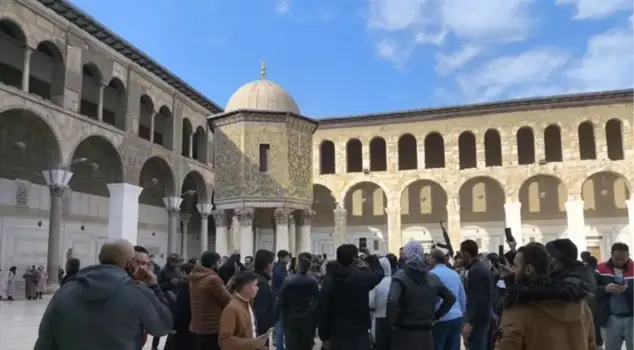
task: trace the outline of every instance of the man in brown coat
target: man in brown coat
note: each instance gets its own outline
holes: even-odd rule
[[[252,272],[242,272],[235,276],[234,283],[236,292],[234,297],[223,311],[220,324],[219,345],[222,350],[259,350],[266,349],[266,343],[273,329],[272,327],[265,333],[261,335],[257,335],[257,320],[252,309],[251,304],[258,292],[258,276]]]
[[[216,271],[218,262],[220,261],[220,255],[214,252],[203,252],[200,260],[200,264],[195,266],[192,272],[189,276],[191,309],[191,319],[189,329],[195,336],[196,349],[205,350],[220,350],[218,343],[218,336],[222,311],[231,299],[231,295]]]
[[[548,280],[549,272],[549,256],[543,246],[536,244],[529,244],[518,249],[515,259],[516,270],[515,275],[516,284],[509,287],[497,340],[494,350],[596,350],[593,317],[590,309],[585,300],[589,292],[577,283],[572,283],[565,280]]]

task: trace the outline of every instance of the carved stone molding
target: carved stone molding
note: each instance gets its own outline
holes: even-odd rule
[[[289,221],[289,217],[292,213],[292,210],[285,208],[276,208],[274,212],[275,220],[276,220],[276,224],[281,225],[287,225]]]
[[[240,209],[236,210],[236,214],[237,216],[241,226],[249,226],[253,224],[253,221],[255,217],[255,212],[253,208],[242,208],[244,209]]]
[[[211,212],[211,214],[214,220],[216,227],[223,227],[227,226],[228,222],[227,221],[227,212],[224,210],[215,210]]]
[[[303,210],[300,212],[299,219],[299,225],[302,226],[310,226],[315,215],[315,211],[311,209],[306,209],[308,210]]]

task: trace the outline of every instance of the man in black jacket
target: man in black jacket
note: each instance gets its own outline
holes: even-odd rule
[[[313,350],[316,323],[314,313],[319,290],[318,285],[314,278],[310,277],[308,273],[311,267],[312,263],[311,259],[300,256],[297,262],[298,269],[298,273],[285,279],[278,294],[276,309],[276,315],[279,320],[280,317],[284,318],[283,329],[287,349],[298,350]]]
[[[377,286],[385,275],[376,255],[370,255],[365,259],[370,266],[370,270],[361,270],[354,265],[359,253],[357,246],[350,244],[345,244],[338,247],[336,252],[338,265],[333,268],[331,275],[327,276],[321,290],[318,303],[318,331],[321,341],[330,341],[330,350],[366,350],[370,348],[369,332],[371,325],[369,302],[369,292]]]
[[[432,328],[434,321],[439,319],[449,312],[456,299],[452,292],[446,287],[436,275],[430,274],[423,257],[423,249],[421,243],[416,241],[411,241],[403,247],[405,263],[402,268],[392,278],[387,305],[387,318],[394,331],[391,344],[391,349],[433,349],[433,337]],[[436,304],[439,297],[442,302],[437,311]]]
[[[469,350],[485,350],[490,348],[489,339],[489,332],[493,310],[492,299],[494,284],[492,274],[489,267],[477,259],[479,247],[475,241],[471,240],[464,240],[460,246],[460,251],[466,270],[465,274],[466,278],[465,282],[466,302],[465,324],[462,331],[463,340],[468,346]]]
[[[274,315],[275,298],[270,283],[275,255],[272,251],[264,250],[258,250],[255,255],[254,260],[254,272],[257,277],[258,292],[253,300],[253,312],[257,321],[257,335],[265,334],[275,324]]]

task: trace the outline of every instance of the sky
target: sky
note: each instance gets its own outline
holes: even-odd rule
[[[317,118],[386,112],[559,94],[632,88],[634,52],[632,0],[260,0],[108,0],[71,0],[76,5],[194,87],[223,108],[231,94],[243,84],[259,78],[260,61],[266,61],[267,78],[283,86],[295,99],[304,115]]]

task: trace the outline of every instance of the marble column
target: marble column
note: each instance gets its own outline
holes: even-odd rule
[[[347,210],[343,208],[338,205],[334,210],[334,234],[335,250],[339,246],[348,242],[347,235]]]
[[[567,231],[568,237],[577,247],[579,255],[582,252],[587,250],[586,235],[587,230],[585,225],[584,208],[584,200],[573,200],[569,199],[565,204],[568,228]]]
[[[112,183],[107,185],[110,194],[109,201],[108,224],[108,239],[113,240],[124,239],[135,245],[138,245],[139,197],[143,188],[135,185],[124,183]]]
[[[194,152],[193,154],[194,144],[194,132],[191,132],[188,136],[189,140],[189,144],[188,155],[189,158],[193,158]]]
[[[152,114],[150,122],[150,132],[149,139],[150,143],[154,143],[154,137],[155,121],[157,114],[153,112],[152,113]]]
[[[239,246],[239,251],[241,255],[241,260],[248,256],[254,256],[254,242],[253,225],[253,221],[255,216],[255,212],[253,208],[245,208],[243,209],[236,210],[239,222],[239,231],[240,235]]]
[[[209,249],[208,234],[208,216],[210,215],[213,208],[213,205],[209,203],[200,203],[196,206],[201,217],[200,238],[200,244],[201,254]]]
[[[104,92],[105,86],[103,83],[99,82],[97,86],[97,91],[98,105],[97,110],[98,108],[97,115],[97,120],[99,121],[103,121],[103,112],[104,96]]]
[[[521,207],[522,203],[518,201],[516,202],[508,202],[504,204],[505,220],[505,224],[507,228],[511,228],[512,233],[515,239],[518,244],[518,247],[525,244],[522,231],[521,211]]]
[[[177,245],[177,228],[180,221],[180,206],[182,202],[182,197],[164,197],[163,200],[164,206],[168,214],[167,250],[167,254],[176,253]]]
[[[395,254],[398,256],[399,250],[403,243],[402,240],[401,217],[401,209],[400,205],[392,203],[385,209],[387,216],[387,226],[388,252]],[[383,236],[382,240],[386,239]]]
[[[462,241],[461,227],[460,216],[460,206],[458,198],[453,198],[449,197],[448,203],[446,207],[447,211],[447,216],[446,229],[451,240],[452,248],[453,246],[454,251],[458,251],[459,246]],[[481,249],[484,247],[480,247]]]
[[[289,246],[289,250],[293,256],[297,256],[298,252],[297,234],[296,219],[296,218],[293,211],[289,216],[288,224]]]
[[[24,65],[22,73],[22,80],[21,84],[22,90],[28,93],[29,91],[30,78],[31,58],[33,50],[29,47],[27,46],[25,49],[24,53],[24,57],[23,64]]]
[[[187,213],[181,213],[180,217],[181,225],[181,246],[180,253],[182,258],[186,260],[189,258],[188,255],[188,225],[191,218],[191,214]]]
[[[230,253],[237,251],[239,252],[240,246],[240,223],[239,218],[236,211],[231,219],[231,224],[229,237]]]
[[[283,250],[289,251],[290,247],[290,242],[288,226],[289,218],[291,211],[285,208],[277,208],[274,212],[275,220],[276,224],[275,233],[275,251],[277,252]]]
[[[211,213],[213,216],[216,228],[215,241],[215,250],[221,257],[228,256],[230,252],[229,247],[229,234],[227,226],[227,214],[225,210],[215,210]]]
[[[60,169],[44,170],[43,175],[50,192],[49,230],[47,249],[47,272],[49,277],[47,281],[50,289],[56,289],[59,285],[58,273],[59,269],[62,265],[62,234],[61,230],[62,220],[63,195],[73,175],[72,172]]]
[[[308,209],[300,212],[299,221],[299,235],[297,245],[297,254],[304,252],[313,252],[312,246],[312,242],[311,231],[312,220],[315,214],[314,210]]]
[[[634,247],[634,198],[633,198],[626,200],[626,203],[628,211],[628,222],[629,230],[630,234],[629,235],[627,244],[631,247]]]

